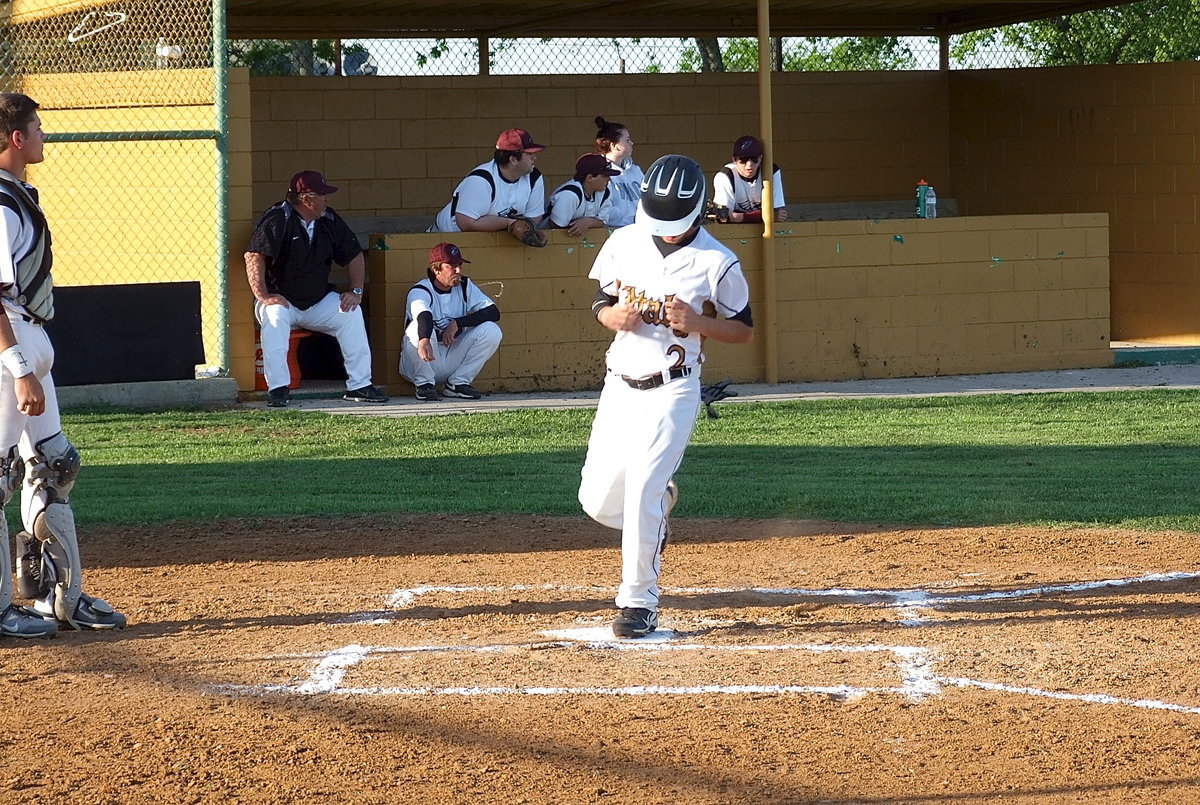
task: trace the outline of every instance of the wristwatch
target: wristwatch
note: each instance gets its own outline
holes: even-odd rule
[[[363,290],[364,289],[360,288],[355,287],[357,288],[352,288],[350,292],[356,295],[362,296],[363,294]]]

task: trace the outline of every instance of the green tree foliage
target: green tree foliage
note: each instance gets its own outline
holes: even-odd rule
[[[1032,66],[1053,66],[1181,61],[1200,59],[1200,3],[1196,0],[1144,0],[1136,3],[970,33],[956,38],[951,49],[952,61],[968,66],[999,66],[990,53],[998,49],[1020,52],[1020,63]]]
[[[788,71],[831,71],[912,69],[917,63],[910,47],[904,40],[884,37],[860,38],[805,38],[794,41],[783,53],[783,70]],[[685,50],[679,65],[680,72],[708,72],[713,71],[752,72],[758,69],[758,40],[754,38],[730,38],[723,41],[723,46],[717,52],[719,58],[713,57],[710,43],[716,40],[694,40],[697,44]]]
[[[252,75],[259,76],[311,75],[331,75],[335,73],[334,65],[336,61],[336,40],[321,39],[317,40],[234,40],[229,43],[229,65],[248,67]],[[370,74],[371,57],[368,49],[358,43],[342,47],[342,57],[346,74]]]

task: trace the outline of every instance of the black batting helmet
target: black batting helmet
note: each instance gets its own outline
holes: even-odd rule
[[[641,187],[641,196],[635,221],[649,226],[652,234],[659,236],[679,236],[698,222],[704,212],[707,190],[707,182],[702,170],[694,160],[682,155],[668,155],[657,159],[646,172]]]

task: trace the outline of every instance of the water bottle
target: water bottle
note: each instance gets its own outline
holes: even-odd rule
[[[936,218],[936,194],[933,187],[929,185],[923,178],[917,183],[916,194],[916,216],[922,218]]]

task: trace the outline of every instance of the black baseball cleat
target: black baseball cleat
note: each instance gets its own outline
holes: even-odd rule
[[[268,391],[267,396],[267,407],[278,408],[286,407],[290,400],[290,390],[288,386],[279,386]]]
[[[372,385],[369,384],[357,389],[349,390],[343,395],[343,399],[347,401],[373,403],[384,403],[388,402],[389,398],[383,394]]]
[[[622,607],[612,624],[612,629],[615,636],[619,638],[635,638],[644,636],[654,631],[658,625],[658,612],[647,609]]]
[[[469,383],[464,383],[456,385],[445,383],[443,394],[448,397],[453,397],[476,400],[482,398],[482,393],[473,388]]]
[[[415,393],[416,399],[424,401],[440,401],[440,397],[437,392],[434,384],[421,384],[416,387]]]

